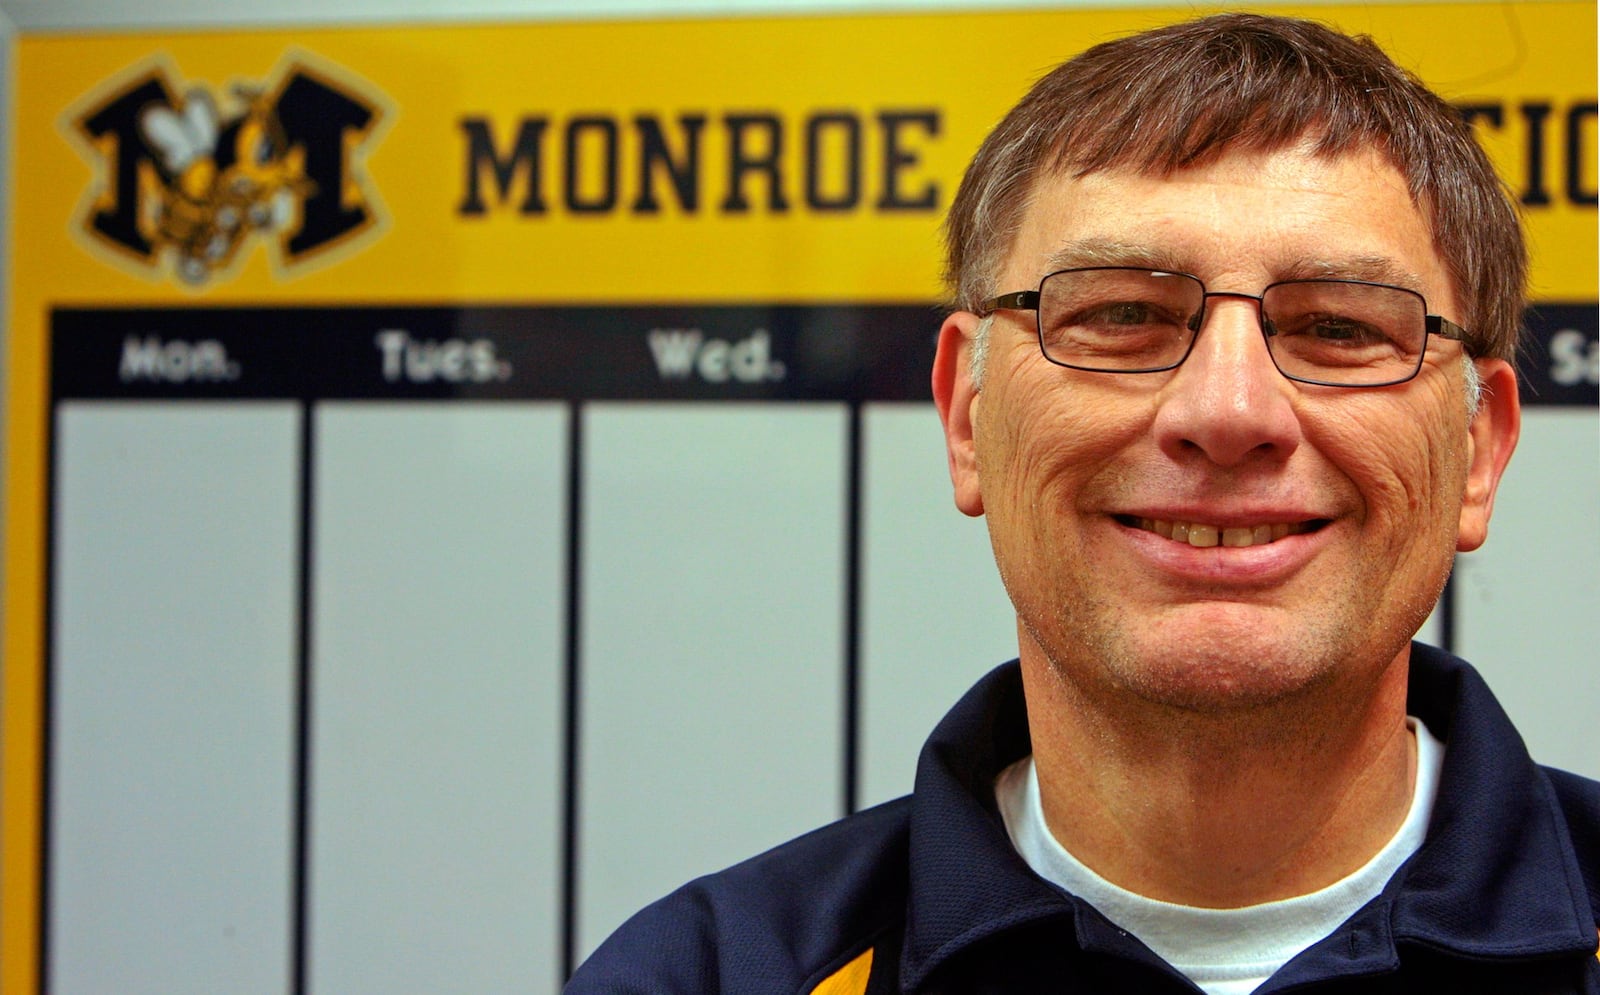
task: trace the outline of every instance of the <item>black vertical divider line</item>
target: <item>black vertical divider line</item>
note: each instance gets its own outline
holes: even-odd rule
[[[856,810],[858,799],[860,712],[860,636],[862,583],[861,579],[862,451],[862,402],[853,400],[849,405],[845,543],[846,556],[844,639],[844,735],[842,792],[843,814],[848,815]]]
[[[563,802],[563,830],[560,928],[561,980],[568,979],[576,968],[578,881],[577,877],[579,816],[581,643],[581,537],[583,488],[582,483],[583,459],[582,405],[575,401],[569,404],[567,470],[566,627],[565,764]]]
[[[1454,572],[1451,573],[1441,594],[1439,605],[1440,623],[1440,648],[1449,653],[1455,653],[1456,631],[1456,601],[1455,592],[1456,580]]]
[[[298,558],[298,614],[295,752],[294,763],[295,785],[293,843],[293,903],[291,985],[291,995],[303,995],[307,986],[308,939],[307,932],[309,889],[309,835],[311,756],[311,657],[313,537],[314,449],[313,404],[308,400],[301,403],[301,424]]]
[[[40,995],[49,991],[49,933],[53,775],[53,720],[54,674],[56,651],[54,629],[56,576],[58,475],[59,407],[52,390],[46,414],[47,432],[46,455],[43,613],[40,712],[40,770],[38,827],[39,835],[36,976]]]

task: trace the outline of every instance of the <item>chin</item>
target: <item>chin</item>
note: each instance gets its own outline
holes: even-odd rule
[[[1325,669],[1307,665],[1303,659],[1285,662],[1282,658],[1245,657],[1235,653],[1209,653],[1204,650],[1192,650],[1170,657],[1146,658],[1121,668],[1114,676],[1129,692],[1150,703],[1193,713],[1231,713],[1255,710],[1285,704],[1331,683],[1331,674]]]
[[[1292,631],[1280,631],[1258,619],[1214,618],[1203,624],[1169,625],[1132,639],[1120,635],[1101,642],[1099,658],[1107,679],[1123,691],[1151,703],[1190,712],[1217,713],[1246,711],[1285,704],[1327,688],[1351,672],[1352,644],[1347,628],[1328,624],[1299,625]]]

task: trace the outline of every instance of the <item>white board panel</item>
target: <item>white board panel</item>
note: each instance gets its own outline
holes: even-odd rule
[[[1600,677],[1593,637],[1595,616],[1600,609],[1600,534],[1596,529],[1596,495],[1600,493],[1600,425],[1592,408],[1526,408],[1522,439],[1497,496],[1488,542],[1481,550],[1457,557],[1457,651],[1481,671],[1515,723],[1536,760],[1600,779],[1600,742],[1594,735],[1595,718],[1600,717]]]
[[[76,402],[58,408],[50,834],[47,971],[51,991],[63,993],[283,993],[288,983],[292,864],[299,412],[292,403]]]
[[[315,412],[315,460],[308,990],[314,992],[555,991],[559,982],[559,889],[564,762],[566,409],[556,404],[322,403]]]
[[[984,672],[1017,655],[1016,616],[1001,584],[983,519],[967,518],[955,508],[940,424],[932,404],[877,404],[864,409],[862,608],[860,803],[863,807],[910,791],[919,749],[938,721]]]
[[[842,814],[844,548],[847,412],[843,405],[745,404],[594,404],[584,410],[582,561],[582,688],[578,954],[582,958],[633,911],[693,877],[737,861]]]

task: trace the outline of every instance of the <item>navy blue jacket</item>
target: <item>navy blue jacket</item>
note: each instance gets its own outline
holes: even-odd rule
[[[978,993],[1190,993],[1198,990],[1157,956],[1086,903],[1037,877],[1013,850],[997,811],[992,786],[998,771],[1030,751],[1019,669],[1014,661],[985,676],[940,723],[921,754],[913,794],[852,816],[683,888],[632,917],[575,973],[568,995],[591,993]],[[1600,993],[1597,929],[1600,918],[1600,783],[1538,766],[1481,678],[1464,662],[1421,644],[1413,646],[1408,708],[1447,744],[1438,798],[1424,845],[1378,896],[1331,934],[1288,963],[1257,992],[1514,994]]]

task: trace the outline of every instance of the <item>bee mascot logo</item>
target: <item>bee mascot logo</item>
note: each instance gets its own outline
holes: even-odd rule
[[[302,63],[293,62],[268,86],[233,83],[221,100],[204,86],[175,87],[165,67],[154,68],[117,88],[72,122],[86,156],[99,167],[102,176],[79,225],[93,243],[151,272],[169,270],[185,283],[199,287],[230,267],[253,239],[267,242],[278,269],[287,273],[336,247],[352,244],[379,227],[378,208],[360,169],[382,115],[376,102]]]

